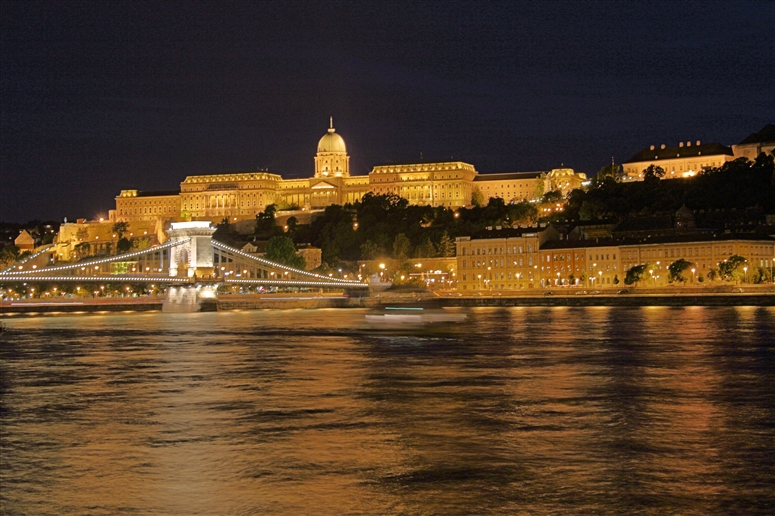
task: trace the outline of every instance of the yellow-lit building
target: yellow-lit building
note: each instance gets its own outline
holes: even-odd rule
[[[694,144],[690,141],[680,143],[676,146],[667,147],[663,144],[658,148],[654,145],[642,150],[628,160],[623,163],[624,181],[636,181],[644,179],[644,172],[649,166],[654,165],[662,168],[665,172],[664,179],[692,177],[701,172],[706,168],[713,168],[722,166],[726,162],[735,159],[732,149],[719,143],[702,144],[698,139]]]
[[[756,133],[753,133],[736,145],[732,145],[732,150],[735,158],[744,157],[752,161],[761,153],[769,154],[775,151],[775,124],[767,124],[763,129]]]
[[[622,245],[621,250],[622,270],[627,270],[636,265],[649,263],[654,285],[667,283],[667,273],[669,265],[679,259],[685,259],[693,264],[693,277],[705,276],[722,262],[737,254],[747,259],[750,267],[771,268],[775,259],[775,239],[764,237],[733,235],[723,235],[716,237],[709,235],[686,235],[678,237],[657,239],[652,242]]]
[[[351,176],[346,144],[331,124],[325,135],[320,139],[314,159],[314,174],[311,178],[289,179],[267,171],[247,171],[189,176],[181,183],[179,192],[147,192],[139,190],[122,190],[116,198],[116,209],[111,211],[110,221],[127,221],[154,220],[167,221],[195,219],[217,222],[225,218],[235,221],[253,218],[271,204],[284,208],[321,209],[333,204],[342,205],[360,200],[366,193],[399,195],[412,204],[453,207],[463,207],[471,204],[474,191],[477,187],[484,195],[485,203],[491,197],[501,197],[507,202],[537,199],[546,191],[558,189],[567,194],[571,189],[580,187],[587,177],[566,168],[543,172],[496,174],[479,174],[471,164],[458,161],[431,163],[401,164],[376,166],[366,176]]]
[[[661,286],[668,283],[668,267],[677,260],[684,259],[691,263],[689,282],[697,281],[699,277],[707,278],[709,271],[735,254],[745,258],[752,274],[755,267],[767,269],[775,265],[775,238],[752,235],[722,235],[696,234],[646,239],[616,240],[612,239],[578,240],[561,239],[559,232],[550,225],[542,228],[493,229],[468,237],[457,237],[458,290],[507,290],[527,288],[572,286],[592,288],[622,288],[627,270],[637,265],[648,264],[648,281],[642,286]]]
[[[122,190],[116,198],[116,208],[110,216],[117,221],[152,221],[160,219],[177,219],[181,214],[181,203],[182,197],[178,192],[172,191],[159,192],[155,191]]]
[[[530,288],[537,287],[541,282],[540,259],[540,246],[551,239],[559,238],[559,234],[553,226],[526,228],[503,228],[497,227],[488,229],[482,234],[456,238],[457,274],[457,287],[459,291],[489,289],[497,290]]]
[[[88,221],[82,220],[76,223],[65,223],[61,225],[55,241],[54,256],[57,261],[70,261],[79,259],[85,256],[97,256],[105,254],[115,254],[119,237],[113,230],[114,223],[110,221]],[[143,248],[165,242],[167,238],[164,227],[159,219],[149,220],[145,219],[129,221],[126,233],[122,236],[134,241],[135,245]],[[85,248],[83,244],[88,244]]]

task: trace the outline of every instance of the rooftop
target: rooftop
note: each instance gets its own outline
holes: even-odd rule
[[[170,196],[176,196],[180,193],[176,190],[161,190],[157,191],[137,191],[137,197],[149,197]]]
[[[543,174],[549,173],[547,171],[537,171],[533,172],[522,172],[500,173],[494,173],[480,174],[473,180],[476,181],[508,180],[530,179],[534,179],[539,177]]]
[[[771,142],[775,142],[775,124],[766,124],[763,129],[756,133],[753,133],[739,143],[739,145],[760,143]]]
[[[613,238],[580,240],[554,240],[548,241],[541,246],[541,250],[552,249],[580,248],[595,247],[649,245],[677,243],[684,244],[717,242],[741,240],[748,241],[760,241],[775,242],[775,237],[755,234],[724,233],[720,234],[706,234],[689,234],[662,236],[645,238],[623,238],[617,239]]]
[[[660,148],[654,146],[645,148],[623,163],[632,163],[691,157],[703,155],[703,156],[714,155],[733,155],[732,149],[719,143],[707,143],[707,144],[675,146]]]

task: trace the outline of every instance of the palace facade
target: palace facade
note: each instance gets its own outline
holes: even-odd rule
[[[417,205],[460,207],[470,205],[475,190],[480,190],[484,198],[499,197],[507,202],[539,199],[545,191],[559,190],[566,194],[586,181],[585,175],[566,168],[540,172],[526,172],[480,175],[473,165],[459,161],[375,166],[366,176],[351,176],[346,145],[331,123],[325,135],[320,139],[314,159],[314,175],[305,179],[284,179],[280,175],[264,171],[249,171],[189,176],[180,184],[180,190],[159,192],[136,190],[122,190],[116,198],[116,209],[111,211],[109,218],[113,222],[196,220],[210,220],[217,223],[223,219],[242,220],[253,218],[271,204],[280,208],[321,209],[334,204],[342,205],[360,200],[366,193],[398,195]]]

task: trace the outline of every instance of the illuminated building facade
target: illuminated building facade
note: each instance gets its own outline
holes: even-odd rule
[[[110,221],[166,221],[198,219],[219,222],[223,219],[242,220],[253,218],[271,204],[280,208],[319,209],[335,204],[354,203],[370,192],[377,195],[392,194],[405,198],[412,204],[436,206],[459,207],[470,205],[476,187],[483,193],[485,202],[491,197],[501,197],[507,202],[537,199],[546,191],[558,189],[566,194],[586,180],[585,176],[566,168],[543,172],[536,172],[480,175],[471,164],[459,161],[375,166],[366,176],[351,176],[346,144],[331,124],[325,135],[320,139],[314,159],[314,174],[311,178],[289,179],[267,171],[249,171],[189,176],[180,184],[180,191],[146,192],[139,190],[122,190],[116,198],[116,207],[110,214]]]
[[[637,265],[648,264],[648,279],[642,286],[660,286],[668,283],[668,266],[677,260],[684,259],[692,264],[687,281],[695,282],[735,254],[746,258],[752,274],[754,268],[768,269],[775,265],[775,238],[750,235],[725,234],[717,236],[706,234],[679,235],[649,239],[611,239],[573,240],[561,239],[560,233],[550,225],[543,228],[493,229],[474,236],[457,238],[458,290],[508,290],[537,287],[578,286],[593,288],[623,288],[626,271]]]
[[[623,164],[624,181],[636,181],[644,179],[644,171],[651,165],[661,167],[665,172],[664,179],[692,177],[701,172],[706,168],[722,166],[725,162],[735,159],[732,149],[719,143],[702,144],[698,139],[693,145],[691,141],[681,142],[676,146],[666,147],[663,143],[658,149],[653,145],[639,152]]]
[[[456,238],[456,246],[458,290],[471,290],[492,289],[496,290],[533,288],[538,286],[541,280],[540,261],[540,246],[551,239],[558,238],[559,234],[553,226],[527,228],[490,228],[481,234]]]
[[[761,153],[769,154],[775,151],[775,124],[767,124],[760,132],[753,133],[736,145],[732,145],[732,150],[735,158],[744,157],[752,161]]]

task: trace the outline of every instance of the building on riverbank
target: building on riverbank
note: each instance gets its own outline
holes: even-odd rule
[[[563,286],[583,286],[591,288],[622,287],[627,270],[637,265],[648,264],[648,283],[652,286],[666,285],[668,281],[668,267],[675,261],[682,259],[691,263],[689,282],[706,281],[710,272],[733,255],[745,257],[751,276],[758,268],[770,272],[775,265],[775,237],[750,234],[681,234],[651,238],[606,238],[569,240],[549,224],[545,227],[508,229],[495,228],[474,235],[457,238],[458,290],[503,290]]]

